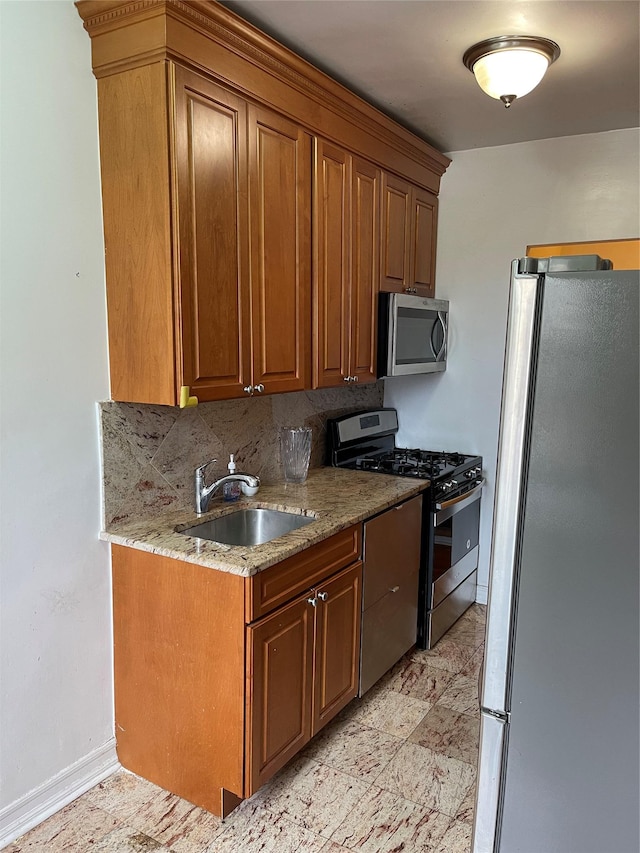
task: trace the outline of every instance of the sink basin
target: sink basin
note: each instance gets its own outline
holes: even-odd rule
[[[259,508],[241,509],[227,515],[207,521],[180,531],[185,535],[214,541],[230,545],[251,546],[265,543],[296,529],[300,528],[314,521],[313,517],[283,511]]]

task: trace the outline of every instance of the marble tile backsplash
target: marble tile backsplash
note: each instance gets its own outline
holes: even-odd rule
[[[218,477],[225,473],[230,453],[234,453],[238,469],[259,475],[266,485],[283,480],[277,429],[282,426],[308,426],[312,428],[312,448],[310,468],[325,465],[327,418],[383,405],[383,382],[364,385],[206,403],[188,409],[108,401],[99,404],[101,429],[103,473],[103,522],[105,527],[116,521],[157,514],[167,507],[193,509],[193,475],[196,467],[213,458],[219,460],[211,469],[209,477]]]

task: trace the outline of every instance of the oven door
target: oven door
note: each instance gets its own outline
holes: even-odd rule
[[[428,623],[425,630],[428,640],[427,648],[431,648],[475,600],[478,562],[478,543],[480,527],[480,503],[483,481],[479,480],[463,494],[448,498],[433,506],[432,517],[433,521],[431,555]]]
[[[448,312],[448,301],[394,293],[379,293],[378,377],[382,377],[437,372],[445,370],[446,366]]]

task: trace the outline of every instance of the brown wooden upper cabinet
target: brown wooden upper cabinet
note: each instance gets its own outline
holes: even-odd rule
[[[233,92],[174,64],[159,63],[99,80],[105,220],[112,395],[117,400],[178,404],[182,385],[201,401],[265,392],[300,390],[308,386],[310,339],[310,212],[311,138],[297,125],[266,109],[258,109]]]
[[[314,248],[313,339],[314,343],[313,376],[314,387],[329,387],[351,382],[368,382],[376,380],[376,306],[379,278],[379,248],[381,171],[373,164],[321,139],[316,139],[314,163]]]
[[[431,297],[435,295],[435,270],[437,223],[437,199],[435,195],[396,176],[385,173],[383,177],[382,226],[382,264],[380,287],[382,291],[402,292]]]
[[[310,226],[311,204],[311,137],[297,125],[263,108],[251,106],[249,110],[249,195],[251,215],[252,363],[253,391],[270,393],[302,390],[309,387],[310,377],[311,326],[310,319],[311,241]]]
[[[449,159],[214,0],[77,0],[76,5],[92,41],[92,62],[98,89],[112,399],[172,405],[375,379],[376,299],[382,250],[382,287],[433,292],[436,196]],[[312,139],[317,137],[314,176]],[[313,215],[311,205],[314,180],[316,191]]]

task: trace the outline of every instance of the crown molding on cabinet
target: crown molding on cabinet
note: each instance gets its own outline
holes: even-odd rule
[[[126,69],[161,61],[172,60],[214,77],[223,84],[230,85],[247,97],[276,108],[314,133],[340,144],[348,144],[356,152],[434,192],[438,193],[440,179],[450,162],[449,158],[279,43],[213,0],[77,0],[76,5],[92,41],[92,66],[97,79]]]

